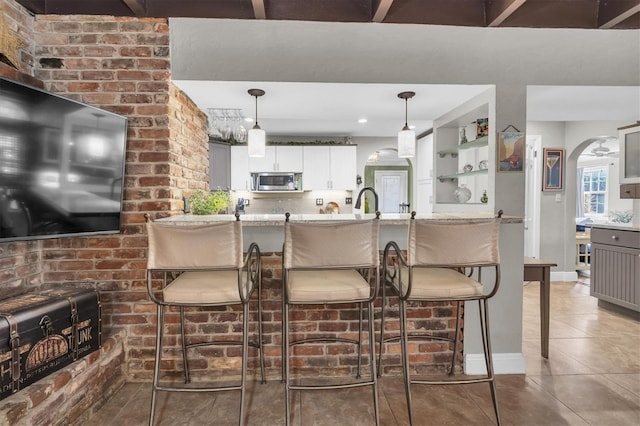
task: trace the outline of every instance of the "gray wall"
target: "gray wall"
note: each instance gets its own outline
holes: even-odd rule
[[[258,21],[170,18],[172,75],[175,80],[290,81],[450,84],[536,84],[637,85],[640,54],[638,30],[591,30],[484,28],[416,25],[305,22],[287,21]]]
[[[170,20],[172,77],[177,80],[349,82],[447,84],[496,84],[496,130],[512,125],[520,129],[526,128],[526,85],[639,85],[640,39],[638,31],[618,30],[591,30],[484,28],[358,23],[323,23],[319,22],[216,20],[176,18]],[[504,257],[502,289],[493,301],[492,326],[494,348],[499,359],[500,354],[521,354],[523,232],[521,225],[515,233],[510,227],[501,240],[504,250],[517,255]],[[496,204],[508,214],[522,216],[524,212],[524,173],[503,173],[496,176]],[[524,372],[524,362],[513,368],[503,366],[497,358],[496,369],[505,372]],[[465,343],[466,354],[482,352],[477,339]],[[472,331],[476,325],[468,322],[466,331]]]
[[[575,208],[577,159],[579,155],[589,144],[586,140],[600,136],[617,136],[617,128],[630,124],[629,122],[591,121],[589,122],[527,122],[527,131],[528,135],[541,135],[543,148],[562,148],[566,149],[565,189],[561,194],[561,202],[555,202],[556,192],[542,192],[541,197],[540,244],[540,257],[558,263],[558,268],[552,268],[559,280],[561,272],[566,278],[575,273]],[[617,179],[613,179],[614,186]]]

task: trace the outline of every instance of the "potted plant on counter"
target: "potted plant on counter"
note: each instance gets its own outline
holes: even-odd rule
[[[208,192],[197,190],[189,197],[189,207],[191,212],[196,215],[206,215],[224,213],[231,203],[231,198],[229,193],[225,191],[220,191]]]

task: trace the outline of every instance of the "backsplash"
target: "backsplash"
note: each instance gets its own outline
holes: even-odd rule
[[[285,194],[281,193],[275,194],[261,193],[257,193],[245,191],[231,191],[233,209],[237,205],[238,199],[242,198],[249,201],[249,205],[245,207],[245,213],[250,214],[281,214],[287,212],[294,214],[308,214],[319,213],[324,210],[328,203],[333,202],[339,206],[339,213],[353,213],[353,204],[346,204],[346,197],[353,198],[352,191],[311,191],[299,193]],[[317,206],[316,202],[323,203]]]

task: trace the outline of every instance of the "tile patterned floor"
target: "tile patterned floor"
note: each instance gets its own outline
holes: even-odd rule
[[[589,289],[585,284],[556,282],[552,284],[550,339],[550,356],[548,360],[540,357],[539,287],[537,283],[526,283],[524,291],[523,351],[527,360],[527,375],[497,375],[498,397],[502,421],[506,425],[590,425],[597,426],[640,425],[640,321],[597,307],[597,300],[589,296]],[[487,384],[424,388],[424,392],[413,393],[415,425],[495,425]],[[370,388],[333,391],[296,393],[293,407],[292,425],[373,425]],[[160,393],[157,423],[163,425],[237,425],[237,391],[214,394],[192,394]],[[147,423],[150,395],[149,384],[130,383],[124,386],[92,419],[91,423],[98,425],[142,425]],[[284,425],[284,386],[276,380],[265,384],[251,383],[247,404],[246,425]],[[379,391],[381,425],[408,425],[402,380],[398,377],[382,377]]]

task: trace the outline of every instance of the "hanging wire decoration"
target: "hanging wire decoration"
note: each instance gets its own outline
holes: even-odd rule
[[[227,142],[234,143],[243,143],[247,141],[247,130],[244,126],[245,117],[243,115],[241,109],[227,108],[207,108],[208,124],[208,132],[211,137]]]

